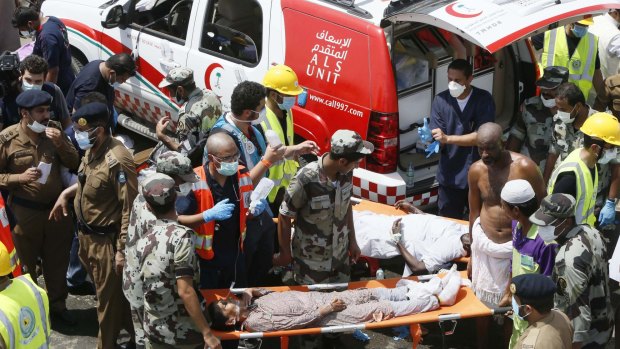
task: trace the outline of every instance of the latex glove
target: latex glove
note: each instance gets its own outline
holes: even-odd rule
[[[599,225],[602,226],[613,224],[615,219],[615,202],[612,200],[607,199],[605,204],[601,211],[600,210],[598,221],[599,219]]]
[[[431,131],[428,124],[428,118],[424,118],[424,123],[423,127],[419,127],[417,130],[420,138],[423,142],[428,142],[432,140],[433,139]]]
[[[220,221],[225,220],[230,218],[235,208],[235,204],[230,203],[228,198],[219,202],[210,209],[203,211],[203,218],[205,222],[208,222],[216,220]]]
[[[427,154],[426,157],[427,158],[428,158],[434,154],[432,153],[439,153],[440,143],[439,141],[434,141],[426,148],[425,153]]]
[[[266,200],[264,199],[263,199],[256,203],[256,204],[250,212],[255,217],[259,215],[266,209],[267,205],[268,205]]]

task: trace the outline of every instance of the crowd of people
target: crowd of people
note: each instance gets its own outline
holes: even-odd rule
[[[226,329],[245,327],[261,331],[354,321],[377,321],[377,311],[387,318],[438,307],[452,288],[448,277],[425,301],[403,288],[354,291],[344,294],[269,294],[259,287],[272,285],[274,267],[292,267],[292,282],[300,285],[349,282],[352,264],[360,257],[352,209],[353,171],[375,147],[354,131],[342,129],[332,134],[329,151],[322,154],[314,141],[295,143],[292,108],[302,90],[295,72],[286,65],[271,66],[261,82],[243,81],[234,88],[227,113],[215,93],[197,86],[191,68],[172,68],[160,84],[180,106],[177,124],[163,117],[156,126],[157,144],[143,166],[114,134],[117,115],[114,106],[115,88],[137,73],[132,57],[124,52],[87,64],[76,77],[70,69],[71,56],[65,27],[56,17],[46,17],[31,8],[17,8],[12,23],[24,37],[36,37],[34,52],[20,62],[19,73],[0,102],[0,224],[0,348],[43,347],[49,340],[50,321],[76,324],[75,315],[65,306],[69,291],[90,290],[96,294],[99,329],[97,349],[116,349],[120,331],[126,330],[132,339],[121,346],[129,348],[237,348],[237,341],[220,342],[210,327]],[[504,345],[513,348],[603,348],[619,321],[618,282],[609,278],[608,261],[617,244],[616,209],[620,179],[620,122],[620,86],[617,66],[618,10],[613,10],[596,21],[615,21],[616,36],[588,34],[592,20],[582,20],[532,38],[533,45],[542,49],[539,94],[526,100],[505,142],[502,127],[496,123],[493,96],[474,86],[472,65],[464,59],[454,59],[447,68],[448,89],[434,97],[429,125],[418,129],[421,140],[439,142],[438,185],[438,216],[469,220],[469,232],[456,243],[472,251],[467,270],[475,295],[490,307],[513,306],[513,317],[503,325],[514,329]],[[205,306],[197,289],[218,289],[236,287],[247,288],[244,308],[233,298]],[[392,240],[412,271],[428,269],[400,242],[399,224],[394,224]],[[301,347],[316,348],[339,342],[332,336],[301,336]],[[266,177],[275,184],[266,198],[252,200],[253,189]],[[491,323],[479,324],[479,345],[484,348],[485,332]],[[305,305],[302,311],[283,306],[282,300]],[[411,213],[419,212],[404,201],[395,206]],[[317,157],[302,167],[298,164],[301,157]],[[43,275],[46,291],[36,285],[39,273]]]

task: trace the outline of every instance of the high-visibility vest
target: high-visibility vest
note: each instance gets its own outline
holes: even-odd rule
[[[575,209],[575,216],[576,224],[587,224],[593,227],[596,221],[594,214],[594,210],[596,199],[598,184],[598,172],[596,167],[594,171],[595,177],[593,182],[591,171],[585,163],[580,157],[580,153],[583,148],[578,148],[569,154],[559,167],[555,170],[549,183],[548,193],[553,193],[553,188],[558,177],[561,173],[570,172],[575,173],[577,186],[576,191],[577,195]]]
[[[29,275],[23,275],[13,279],[7,288],[0,292],[0,332],[8,349],[19,349],[48,348],[50,332],[49,321],[49,302],[46,292],[34,283]]]
[[[296,173],[299,166],[298,162],[293,159],[284,159],[275,163],[270,167],[268,177],[270,179],[274,181],[274,187],[268,197],[269,202],[274,202],[279,189],[281,187],[286,188]],[[285,135],[279,120],[276,114],[268,108],[266,106],[266,118],[261,124],[264,131],[271,130],[277,133],[283,145],[285,144],[292,145],[294,144],[294,131],[292,111],[287,111],[286,120],[287,133]]]
[[[10,226],[9,221],[6,210],[6,206],[3,198],[0,195],[0,242],[4,244],[8,251],[10,260],[10,265],[13,270],[12,274],[14,277],[22,275],[22,271],[17,252],[14,245]]]
[[[242,251],[246,233],[246,219],[250,202],[250,196],[253,190],[253,185],[248,171],[243,166],[239,166],[237,174],[238,178],[240,212],[239,219],[240,233],[241,237],[240,242],[240,247]],[[202,223],[196,231],[195,244],[196,253],[203,259],[210,260],[214,258],[214,252],[212,248],[213,242],[213,236],[215,232],[215,221],[211,221],[206,223]],[[198,205],[198,209],[196,213],[200,213],[213,207],[214,203],[213,197],[207,181],[205,166],[199,166],[194,169],[195,173],[199,176],[200,180],[193,184],[193,189]]]
[[[556,29],[545,32],[544,39],[544,47],[541,59],[541,72],[544,67],[555,66],[559,66],[566,67],[569,71],[569,82],[573,82],[579,87],[587,102],[591,90],[593,86],[592,82],[595,70],[595,64],[598,47],[598,38],[590,32],[581,38],[571,57],[569,57],[569,52],[566,33],[564,26]]]

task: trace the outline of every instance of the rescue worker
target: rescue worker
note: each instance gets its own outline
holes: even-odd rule
[[[595,95],[604,93],[603,78],[600,68],[600,63],[598,51],[598,37],[588,31],[588,27],[594,23],[591,17],[561,27],[541,33],[532,37],[532,43],[537,50],[543,49],[539,65],[541,72],[545,67],[554,66],[563,66],[569,70],[569,82],[575,83],[582,92],[587,102],[594,103]]]
[[[525,274],[514,277],[511,286],[511,290],[513,294],[512,304],[513,312],[513,320],[517,318],[525,321],[528,326],[515,344],[514,348],[521,349],[549,349],[572,348],[573,329],[569,319],[563,312],[554,309],[554,295],[557,289],[554,283],[549,277],[535,273],[533,274]]]
[[[12,271],[12,276],[15,277],[22,275],[22,268],[17,251],[14,244],[14,240],[12,235],[12,231],[13,227],[8,217],[7,208],[4,199],[0,195],[0,244],[3,244],[7,250],[9,256],[10,266]]]
[[[142,237],[138,240],[136,248],[137,258],[140,262],[139,273],[145,302],[143,323],[147,342],[147,348],[195,348],[199,345],[206,348],[221,349],[220,341],[212,333],[202,311],[195,289],[195,281],[197,274],[197,263],[194,251],[194,231],[178,223],[175,208],[175,180],[168,176],[160,173],[150,175],[144,180],[141,191],[148,208],[156,217],[156,221],[147,228]]]
[[[556,284],[556,291],[554,303],[556,308],[566,314],[572,322],[574,332],[572,340],[574,348],[603,348],[611,337],[613,325],[613,315],[608,284],[608,265],[606,259],[606,250],[600,232],[586,224],[579,224],[575,218],[575,211],[576,201],[571,195],[558,193],[547,196],[541,203],[539,210],[530,217],[531,222],[539,226],[538,231],[541,237],[546,241],[556,240],[559,247],[556,256],[552,279]]]
[[[14,27],[19,29],[21,36],[25,38],[34,38],[34,46],[32,54],[43,57],[48,62],[48,71],[45,77],[46,81],[57,84],[65,95],[68,93],[69,89],[75,78],[72,67],[72,56],[66,27],[61,20],[53,16],[44,16],[39,12],[33,8],[27,7],[18,7],[14,13],[14,17],[12,23]]]
[[[611,76],[616,75],[620,73],[620,31],[619,27],[620,23],[620,9],[609,9],[607,13],[593,18],[593,23],[589,28],[589,32],[598,37],[598,52],[600,61],[602,77],[606,79]]]
[[[502,207],[505,213],[513,220],[512,243],[513,247],[512,254],[512,281],[511,285],[515,285],[515,279],[524,274],[540,274],[546,276],[551,276],[554,264],[557,244],[551,242],[547,243],[538,235],[537,226],[529,221],[529,217],[538,209],[539,205],[532,187],[526,180],[519,179],[508,181],[501,191]],[[513,329],[510,341],[510,348],[514,348],[521,335],[528,325],[529,318],[524,320],[521,316],[513,316]],[[509,294],[515,296],[513,288],[509,288]],[[551,295],[551,305],[554,299]]]
[[[172,69],[160,83],[159,88],[166,88],[177,104],[181,104],[178,116],[175,137],[169,137],[164,132],[171,124],[171,118],[167,116],[160,119],[156,126],[156,134],[159,141],[151,158],[156,159],[159,154],[167,149],[177,151],[189,156],[197,167],[202,160],[203,143],[199,145],[200,141],[204,139],[217,120],[222,114],[222,105],[217,95],[210,90],[200,88],[196,86],[193,73],[190,68],[181,67]]]
[[[568,80],[568,70],[564,67],[552,66],[544,68],[544,75],[536,81],[536,85],[540,90],[540,95],[529,98],[524,102],[521,108],[521,117],[517,118],[515,123],[511,129],[506,148],[511,151],[518,152],[530,157],[538,166],[542,173],[544,171],[553,129],[553,117],[556,112],[556,107],[555,100],[557,88]]]
[[[274,181],[274,186],[268,197],[272,211],[277,212],[281,203],[285,190],[299,168],[297,160],[299,156],[309,154],[318,155],[319,148],[314,141],[305,141],[297,145],[294,144],[294,127],[292,107],[294,106],[297,96],[304,91],[299,85],[296,73],[289,67],[285,65],[275,65],[268,70],[263,79],[263,85],[266,89],[267,96],[265,105],[266,111],[265,119],[260,123],[263,135],[270,129],[277,134],[282,145],[286,147],[284,159],[272,164],[267,177]]]
[[[430,127],[433,138],[441,143],[439,166],[436,177],[439,184],[438,207],[440,216],[458,219],[463,219],[468,193],[467,174],[471,164],[480,158],[476,148],[477,130],[483,123],[495,121],[495,106],[492,96],[486,91],[471,85],[473,78],[472,66],[466,61],[462,59],[456,59],[448,65],[448,90],[439,93],[433,100],[431,108]]]
[[[577,200],[576,210],[574,214],[577,224],[588,224],[593,227],[597,219],[594,214],[599,178],[598,166],[607,164],[617,158],[617,146],[620,146],[620,125],[615,117],[606,113],[596,113],[586,120],[581,128],[584,135],[583,147],[575,149],[554,172],[548,187],[548,193],[563,193],[572,195]],[[617,193],[610,193],[613,197],[607,198],[612,204],[612,210],[615,216],[615,201]]]
[[[11,265],[9,253],[4,245],[0,242],[0,349],[14,349],[47,348],[50,343],[49,337],[51,330],[49,318],[49,302],[46,292],[34,282],[29,275],[23,275],[13,278],[9,278],[13,270]]]
[[[51,310],[53,318],[71,324],[75,323],[75,318],[66,309],[66,300],[68,293],[65,277],[68,267],[72,225],[68,216],[58,221],[48,221],[48,217],[56,199],[63,189],[60,166],[75,169],[79,163],[78,153],[60,128],[60,124],[50,121],[49,107],[52,97],[46,92],[38,90],[30,90],[21,93],[17,98],[17,103],[21,117],[20,123],[7,128],[0,133],[0,188],[9,191],[8,204],[17,221],[14,231],[14,240],[19,256],[34,281],[37,277],[36,268],[38,257],[42,260],[43,274],[50,299]]]
[[[129,305],[122,292],[122,271],[125,259],[124,252],[130,209],[137,192],[137,178],[132,157],[122,143],[110,136],[109,119],[109,110],[104,103],[94,102],[81,107],[72,116],[76,139],[81,149],[86,150],[78,174],[78,183],[64,190],[58,199],[52,213],[53,217],[57,219],[67,214],[67,203],[73,198],[78,221],[79,235],[79,256],[95,285],[98,302],[97,311],[99,324],[97,349],[110,349],[115,348],[120,329],[125,328],[133,336]]]
[[[0,127],[3,128],[19,123],[21,117],[18,111],[18,107],[15,101],[17,97],[21,92],[32,89],[42,90],[48,93],[53,97],[50,107],[50,119],[61,123],[63,130],[70,126],[71,122],[64,95],[59,86],[44,80],[48,70],[48,64],[41,56],[31,55],[23,60],[19,66],[20,76],[14,90],[9,91],[0,101]]]

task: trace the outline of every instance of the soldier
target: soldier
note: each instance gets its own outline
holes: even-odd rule
[[[166,88],[177,103],[182,104],[179,110],[178,121],[174,138],[167,136],[164,131],[171,123],[170,117],[164,117],[159,120],[156,127],[156,132],[159,142],[155,149],[153,158],[166,149],[178,151],[191,157],[197,166],[202,160],[203,144],[199,145],[199,141],[208,133],[217,120],[222,114],[222,105],[217,95],[210,90],[198,88],[195,83],[192,69],[183,67],[171,69],[161,82],[158,88]]]
[[[21,119],[20,123],[9,127],[0,133],[0,168],[3,173],[0,176],[0,188],[10,191],[7,203],[18,221],[13,231],[17,253],[33,280],[37,280],[36,269],[37,259],[41,257],[43,265],[43,273],[50,301],[51,313],[54,318],[70,324],[75,323],[75,318],[67,311],[66,300],[68,292],[65,277],[67,271],[71,241],[71,220],[65,217],[57,221],[47,221],[56,199],[63,190],[60,167],[64,166],[71,169],[77,168],[79,161],[78,153],[63,132],[59,123],[51,121],[49,110],[52,97],[46,92],[38,90],[23,91],[17,98]]]
[[[137,243],[137,257],[140,262],[140,279],[144,296],[145,308],[143,324],[147,341],[147,348],[194,348],[205,343],[204,348],[221,349],[220,342],[211,332],[208,324],[202,312],[195,289],[197,273],[197,260],[194,251],[194,232],[189,228],[178,224],[175,209],[175,180],[163,174],[157,173],[149,176],[145,179],[141,191],[148,208],[155,216],[156,220],[144,233]]]
[[[68,200],[73,198],[78,220],[79,236],[79,256],[95,285],[98,302],[97,310],[99,323],[98,349],[112,349],[116,347],[116,342],[121,328],[125,328],[133,335],[129,306],[122,292],[122,279],[121,275],[125,260],[124,252],[130,209],[137,192],[137,178],[132,157],[122,143],[110,136],[109,111],[105,103],[95,102],[80,107],[72,116],[76,139],[81,149],[86,151],[78,172],[78,183],[64,190],[58,199],[52,213],[54,219],[66,215]]]
[[[527,99],[522,107],[522,117],[518,119],[511,129],[506,148],[511,151],[518,152],[530,157],[539,167],[542,173],[544,170],[553,128],[553,117],[556,111],[555,100],[557,88],[568,80],[568,70],[564,67],[554,66],[544,68],[544,75],[535,83],[541,90],[540,95]]]
[[[575,200],[571,195],[563,194],[552,194],[543,199],[540,209],[530,217],[531,222],[539,226],[538,233],[546,241],[557,241],[559,249],[556,255],[555,264],[552,275],[552,280],[556,283],[555,306],[569,317],[574,328],[573,347],[604,347],[611,337],[612,332],[613,316],[608,285],[608,268],[606,260],[606,249],[599,231],[586,224],[578,225],[575,220]]]

